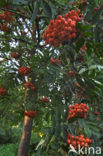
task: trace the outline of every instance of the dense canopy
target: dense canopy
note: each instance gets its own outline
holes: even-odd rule
[[[44,0],[1,0],[0,3],[0,126],[0,138],[4,139],[3,132],[10,129],[10,131],[16,126],[20,129],[24,123],[20,146],[17,145],[17,148],[14,155],[17,155],[17,150],[19,147],[18,156],[41,156],[65,156],[72,155],[72,152],[68,154],[71,145],[77,150],[79,145],[86,148],[93,147],[99,147],[103,153],[103,82],[103,0]],[[40,135],[32,137],[32,145],[30,142],[30,136],[35,133]],[[24,140],[22,139],[24,133],[25,131]],[[12,132],[10,137],[14,136]],[[5,150],[4,155],[7,154]],[[3,143],[6,144],[7,140]],[[18,141],[20,143],[20,137]],[[25,147],[29,147],[26,150]]]

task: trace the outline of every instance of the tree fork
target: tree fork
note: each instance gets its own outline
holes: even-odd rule
[[[22,134],[20,145],[19,144],[18,156],[28,156],[29,147],[31,135],[31,133],[33,122],[33,118],[26,115],[24,117],[24,122]]]

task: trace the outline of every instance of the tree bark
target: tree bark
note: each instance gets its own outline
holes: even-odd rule
[[[30,141],[31,133],[33,122],[33,118],[30,117],[25,115],[24,118],[24,122],[22,135],[20,145],[19,144],[18,156],[28,156],[29,147]]]

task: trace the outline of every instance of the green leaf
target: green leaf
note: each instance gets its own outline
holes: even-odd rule
[[[76,27],[77,25],[77,28],[81,28],[79,29],[84,32],[92,27],[91,26],[90,24],[77,23]]]
[[[35,7],[32,15],[31,22],[34,22],[36,18],[39,8],[40,4],[40,1],[38,1],[40,0],[36,1]]]
[[[42,5],[44,12],[48,17],[50,20],[52,17],[52,11],[50,6],[46,1],[42,1]]]
[[[37,151],[36,156],[41,156],[42,151],[42,147],[40,146]]]
[[[11,3],[19,5],[24,5],[28,3],[28,1],[26,0],[21,0],[23,1],[19,0],[13,0],[13,2]]]
[[[49,3],[51,8],[52,16],[53,19],[54,17],[56,12],[54,4],[50,1]]]
[[[79,51],[82,46],[83,45],[85,40],[84,39],[82,36],[78,41],[76,45],[76,50]]]
[[[99,69],[97,70],[102,70],[103,68],[103,66],[99,65],[91,65],[88,69],[88,70]]]
[[[99,65],[97,65],[98,70],[102,71],[101,70],[103,69],[103,66]]]
[[[82,68],[79,72],[79,74],[80,74],[84,73],[87,69],[86,68]]]
[[[89,137],[91,137],[92,133],[85,121],[84,119],[80,119],[78,120],[81,127],[81,128],[85,128],[84,129],[85,134]]]

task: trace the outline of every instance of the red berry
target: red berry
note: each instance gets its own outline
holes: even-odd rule
[[[37,117],[37,111],[36,110],[34,111],[26,111],[25,110],[24,115],[26,115],[30,117]]]
[[[2,87],[0,87],[0,96],[6,95],[7,93],[7,89],[5,89]]]
[[[20,55],[18,52],[13,52],[12,54],[11,52],[11,57],[17,59],[21,56]]]
[[[94,112],[95,115],[99,115],[100,113],[97,111]]]
[[[21,75],[28,76],[31,71],[30,67],[22,66],[24,67],[20,67],[18,70],[19,74]]]

